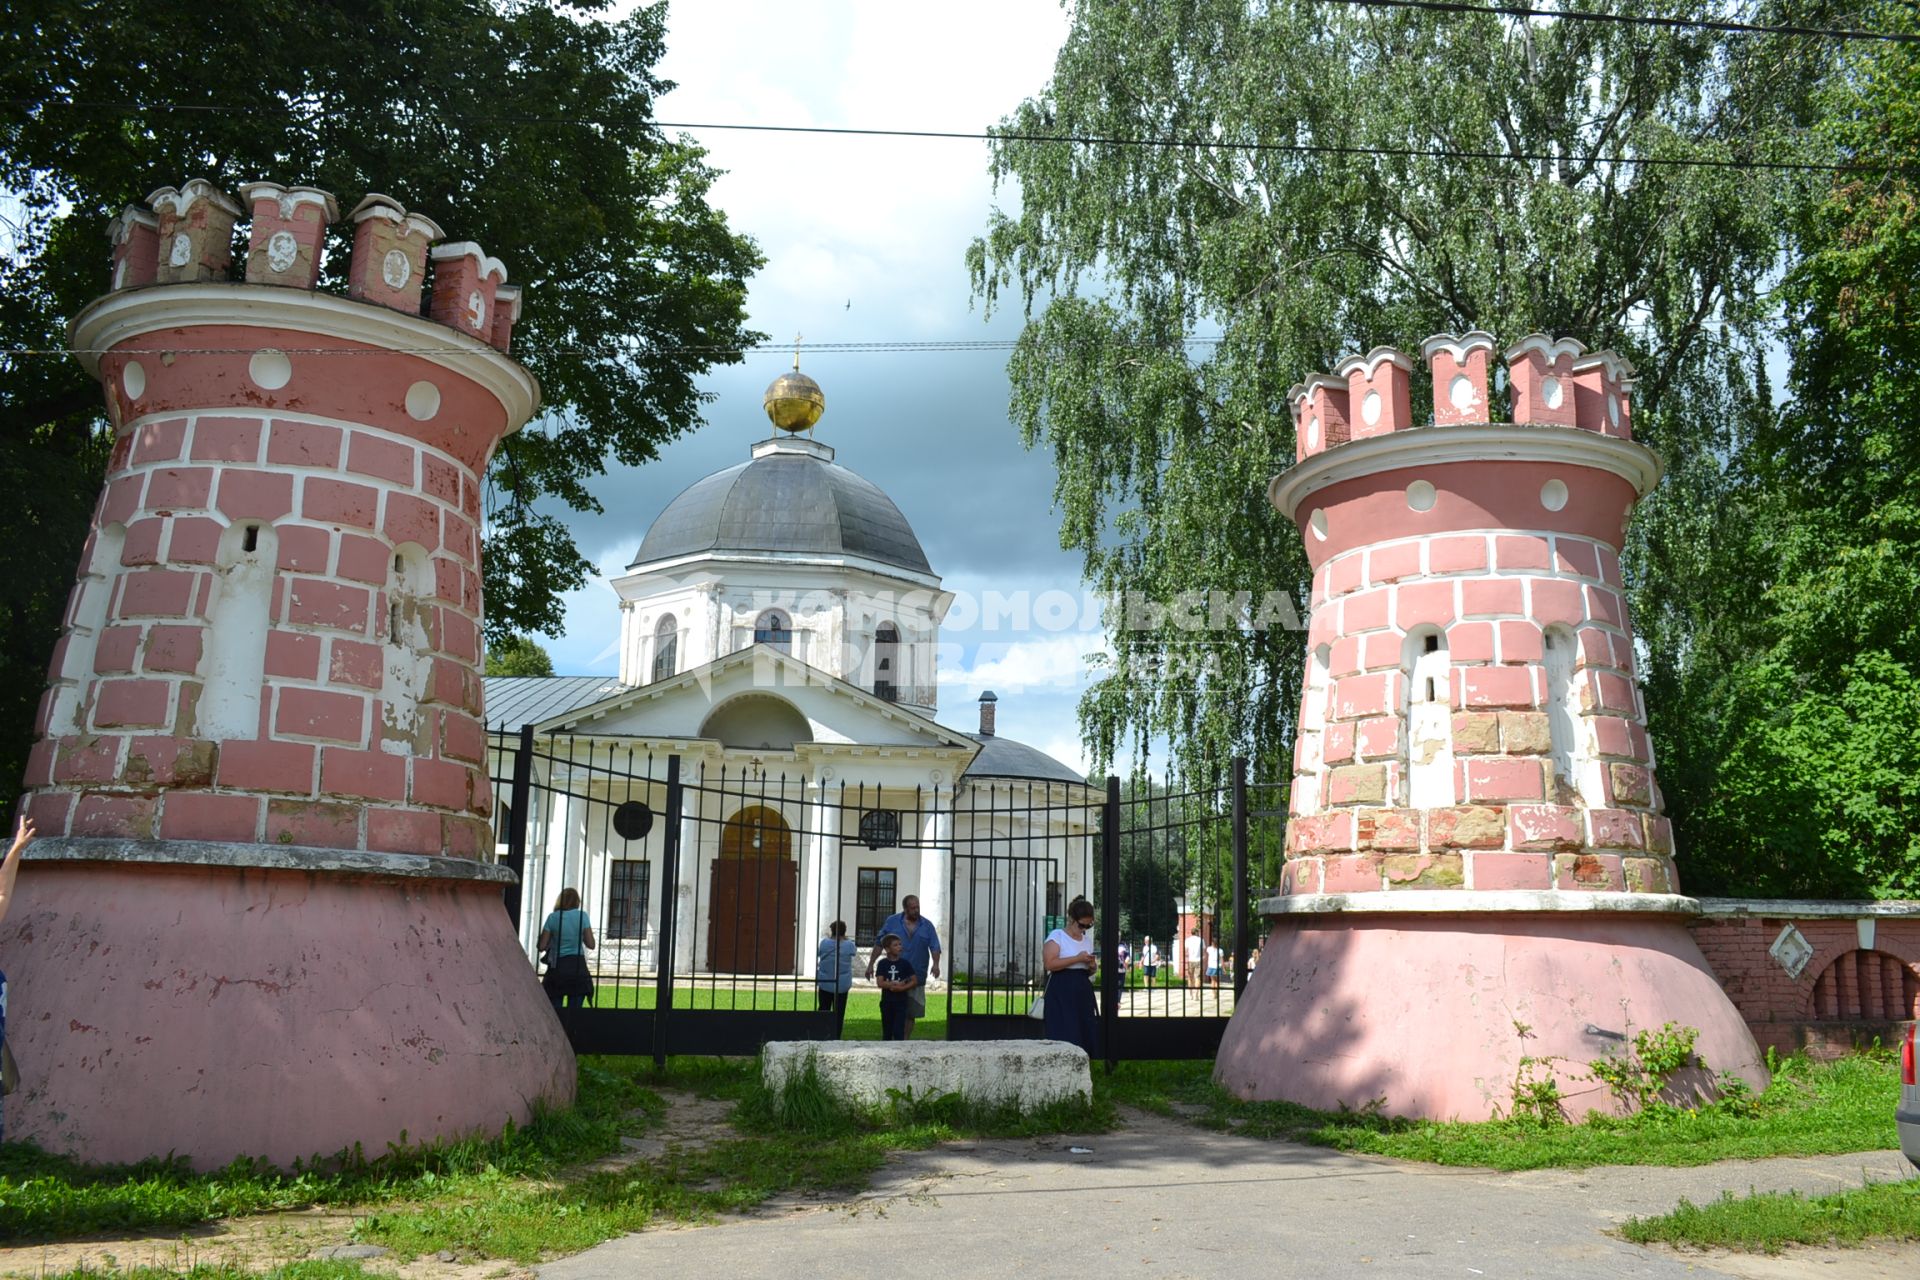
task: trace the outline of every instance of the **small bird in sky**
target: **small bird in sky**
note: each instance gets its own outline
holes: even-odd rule
[[[850,311],[851,303],[850,298],[849,300],[847,300],[845,309]]]

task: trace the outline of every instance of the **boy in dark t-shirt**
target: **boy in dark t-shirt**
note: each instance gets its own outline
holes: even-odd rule
[[[876,984],[881,990],[880,1002],[883,1040],[904,1040],[906,1023],[912,1007],[907,994],[919,984],[920,979],[916,968],[902,956],[902,938],[890,933],[880,940],[886,951],[885,958],[878,963],[875,972]]]

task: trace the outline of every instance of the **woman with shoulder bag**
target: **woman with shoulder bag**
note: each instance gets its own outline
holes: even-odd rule
[[[549,958],[542,984],[555,1010],[560,1011],[564,999],[569,1007],[576,1008],[591,1000],[594,988],[585,953],[597,947],[595,935],[583,909],[578,891],[569,887],[560,892],[554,908],[544,923],[538,941],[539,949]]]

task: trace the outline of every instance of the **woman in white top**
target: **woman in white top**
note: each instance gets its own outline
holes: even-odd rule
[[[1099,962],[1091,931],[1094,920],[1094,906],[1084,898],[1076,898],[1067,909],[1067,927],[1050,932],[1043,947],[1043,964],[1048,976],[1044,1009],[1045,1038],[1070,1042],[1082,1048],[1091,1058],[1099,1056],[1099,1023],[1092,978]]]

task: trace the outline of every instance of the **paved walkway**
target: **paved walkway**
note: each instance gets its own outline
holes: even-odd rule
[[[1910,1174],[1897,1153],[1726,1163],[1694,1169],[1613,1168],[1509,1174],[1446,1169],[1207,1132],[1155,1117],[1135,1115],[1121,1132],[1088,1137],[963,1143],[898,1157],[863,1196],[837,1206],[785,1204],[711,1227],[656,1231],[624,1238],[539,1269],[542,1280],[626,1280],[635,1275],[787,1276],[908,1274],[986,1280],[993,1277],[1127,1276],[1233,1278],[1392,1276],[1397,1280],[1422,1278],[1808,1276],[1862,1280],[1920,1275],[1920,1250],[1906,1248],[1787,1261],[1787,1269],[1751,1269],[1746,1259],[1680,1255],[1628,1245],[1603,1233],[1629,1215],[1665,1212],[1684,1196],[1699,1202],[1732,1191],[1797,1189],[1817,1193]]]

